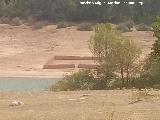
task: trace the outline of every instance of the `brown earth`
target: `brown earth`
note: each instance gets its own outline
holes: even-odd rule
[[[0,27],[0,76],[27,76],[56,77],[60,77],[64,75],[66,73],[70,73],[71,71],[75,71],[75,69],[67,69],[53,70],[49,70],[43,69],[43,65],[47,63],[46,62],[52,58],[57,55],[66,55],[73,56],[71,55],[80,56],[90,56],[92,55],[89,49],[88,48],[88,42],[93,34],[93,32],[79,31],[76,30],[76,27],[72,27],[60,29],[56,29],[56,25],[51,25],[45,26],[41,29],[35,30],[33,30],[31,26],[24,25],[18,26],[12,26],[4,24],[1,24]],[[154,39],[152,35],[154,33],[150,32],[142,32],[132,31],[134,32],[130,32],[123,34],[129,38],[134,40],[143,50],[143,57],[151,51],[150,49],[152,44],[154,41]],[[61,61],[61,65],[62,64],[66,62]],[[52,61],[55,62],[57,61]]]

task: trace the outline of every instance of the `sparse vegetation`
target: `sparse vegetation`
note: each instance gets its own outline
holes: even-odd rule
[[[131,20],[129,20],[129,21],[122,23],[119,24],[117,28],[119,30],[123,32],[131,32],[131,28],[133,28],[134,22]]]
[[[135,26],[137,31],[151,31],[152,30],[151,27],[148,26],[144,24],[139,24],[141,25],[137,25]]]
[[[147,100],[152,98],[155,97],[155,96],[150,93],[149,90],[142,90],[144,91],[139,91],[133,92],[131,98],[132,102],[128,103],[130,104],[134,104],[137,103],[141,101]]]
[[[83,23],[79,25],[78,24],[77,30],[82,31],[92,31],[93,29],[93,25],[90,23]]]
[[[68,26],[67,22],[59,22],[57,25],[57,29],[64,28],[68,27]]]
[[[76,26],[76,23],[72,22],[67,22],[68,26],[69,27]]]
[[[41,21],[37,22],[36,22],[33,24],[32,25],[33,30],[37,30],[42,28],[42,27],[46,25],[46,23]]]
[[[13,18],[11,22],[11,25],[18,26],[24,23],[22,21],[20,18],[16,17],[17,18]]]
[[[0,20],[0,24],[9,24],[10,23],[10,19],[7,17],[1,17]]]
[[[117,27],[117,29],[123,32],[131,32],[126,24],[122,23],[120,23]]]

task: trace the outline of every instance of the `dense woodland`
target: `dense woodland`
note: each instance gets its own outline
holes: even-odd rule
[[[80,1],[88,1],[86,0],[0,0],[0,17],[4,17],[7,18],[12,19],[16,17],[25,18],[32,17],[39,20],[61,21],[74,21],[81,22],[85,21],[94,22],[108,22],[117,23],[122,22],[128,20],[132,20],[136,23],[143,23],[148,24],[152,23],[155,17],[156,16],[160,15],[160,1],[158,0],[140,0],[144,2],[143,6],[139,5],[141,4],[129,5],[128,4],[110,5],[102,4],[101,6],[97,5],[82,5],[81,6]],[[99,0],[104,2],[104,1],[108,2],[109,1],[115,1],[113,0]],[[133,0],[136,2],[134,3],[141,1],[139,0]],[[123,2],[125,1],[123,0],[119,0],[119,1]],[[92,1],[98,1],[96,0],[89,0]],[[127,1],[132,1],[130,0],[124,0]]]

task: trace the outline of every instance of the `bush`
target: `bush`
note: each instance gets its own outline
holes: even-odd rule
[[[35,22],[32,26],[33,30],[43,29],[41,28],[46,25],[44,22]]]
[[[140,25],[135,26],[137,31],[152,31],[151,27],[148,26],[144,24],[140,24]]]
[[[122,32],[130,32],[131,31],[128,26],[124,23],[122,23],[118,25],[117,29],[121,31]]]
[[[108,85],[106,80],[104,79],[102,79],[94,78],[94,73],[92,71],[88,70],[80,70],[79,72],[75,73],[71,74],[73,75],[68,75],[64,77],[64,79],[59,81],[59,82],[54,85],[50,86],[49,89],[51,91],[66,91],[70,90],[68,91],[81,90],[103,90],[108,89]]]
[[[3,24],[9,24],[10,20],[9,18],[5,17],[1,17],[0,19],[0,23]]]
[[[28,24],[26,25],[32,25],[36,23],[36,21],[33,17],[29,17],[24,21]]]
[[[77,90],[84,90],[93,89],[95,84],[94,82],[94,78],[93,75],[90,71],[86,70],[80,70],[79,72],[75,73],[71,74],[73,75],[68,75],[64,77],[64,79],[60,81],[56,84],[50,87],[49,86],[49,90],[54,91],[63,91],[72,90],[70,91]]]
[[[71,27],[77,25],[73,22],[67,22],[67,27]]]
[[[77,28],[77,30],[82,31],[92,31],[93,29],[93,25],[89,23],[84,23],[80,24]]]
[[[126,26],[129,28],[130,32],[132,27],[133,29],[134,24],[134,21],[130,20],[126,22]]]
[[[57,29],[64,28],[68,27],[68,26],[67,22],[59,22],[57,25]]]
[[[11,22],[11,25],[18,26],[22,24],[23,23],[21,19],[17,17],[15,18],[13,18]]]

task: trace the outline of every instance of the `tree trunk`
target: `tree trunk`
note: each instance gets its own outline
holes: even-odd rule
[[[121,75],[122,83],[121,90],[124,86],[124,71],[122,67],[121,70]]]
[[[128,88],[129,78],[129,63],[127,66],[127,73],[126,77],[127,81],[127,86]]]

